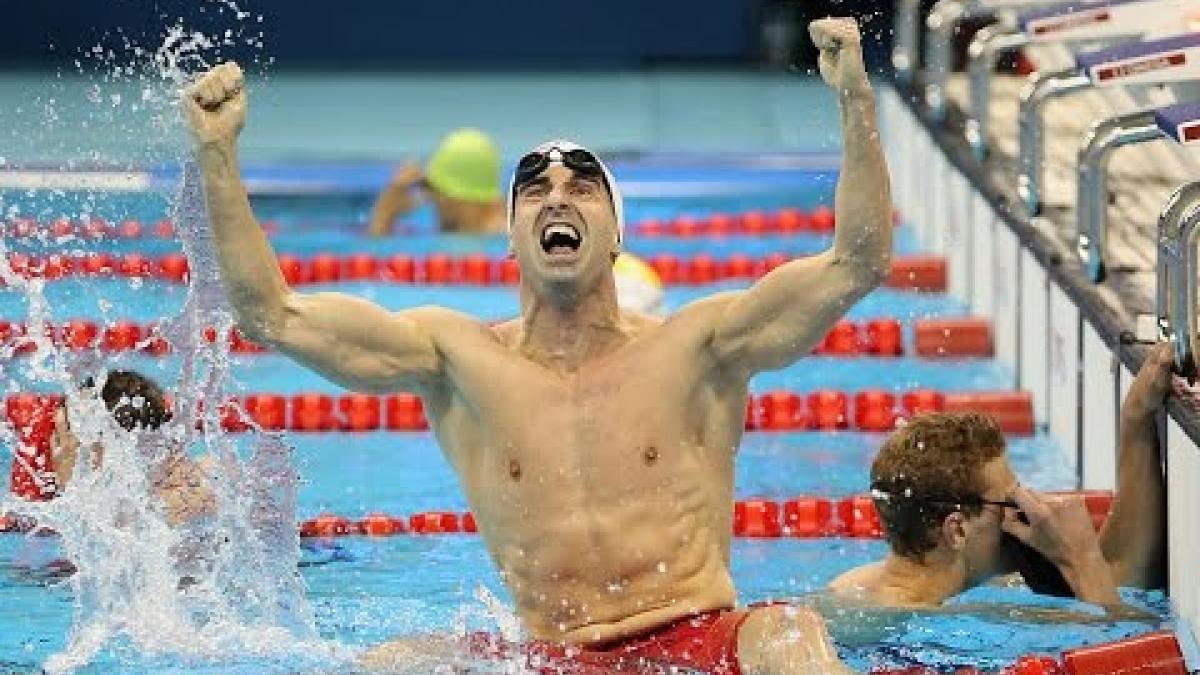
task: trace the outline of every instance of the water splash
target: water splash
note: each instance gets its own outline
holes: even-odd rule
[[[160,321],[159,331],[175,348],[178,375],[161,380],[176,396],[176,416],[159,431],[132,434],[118,428],[102,402],[76,385],[87,374],[102,382],[107,366],[96,353],[84,358],[57,348],[47,330],[58,321],[42,280],[24,277],[10,266],[8,242],[0,239],[0,277],[9,292],[23,295],[33,352],[18,362],[13,344],[0,345],[1,374],[9,391],[28,385],[65,394],[65,406],[82,448],[103,447],[103,461],[88,461],[83,450],[69,485],[53,502],[27,503],[5,498],[0,507],[29,515],[59,536],[65,558],[77,569],[68,581],[74,593],[73,625],[65,648],[45,662],[47,672],[71,672],[111,653],[138,663],[162,658],[213,664],[246,662],[329,664],[346,661],[352,650],[320,641],[299,574],[295,519],[297,475],[290,449],[279,436],[257,433],[234,438],[221,432],[219,403],[230,385],[228,342],[207,343],[202,328],[214,325],[222,336],[233,323],[219,277],[198,172],[190,160],[177,103],[182,89],[197,72],[219,59],[223,47],[245,42],[243,27],[216,32],[192,30],[179,18],[153,50],[122,34],[118,48],[96,45],[77,64],[99,73],[87,92],[78,129],[98,129],[110,147],[98,142],[90,152],[48,144],[88,163],[133,168],[173,162],[181,165],[179,185],[170,199],[172,217],[194,273],[181,311]],[[173,527],[161,503],[161,469],[184,453],[203,468],[215,497],[216,510]],[[112,196],[107,193],[33,189],[0,207],[6,216],[91,218]],[[43,136],[63,132],[70,110],[56,94],[31,106]],[[79,254],[78,240],[52,241],[43,234],[23,244],[31,250]],[[253,20],[230,0],[200,3],[232,14],[237,23]],[[85,287],[105,313],[114,304]],[[65,159],[58,170],[78,169],[78,159]]]

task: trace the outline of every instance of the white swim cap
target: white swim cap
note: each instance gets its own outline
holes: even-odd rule
[[[663,314],[665,310],[664,288],[659,276],[652,266],[632,254],[626,252],[621,254],[615,262],[613,270],[619,306],[623,309],[633,310],[653,314]]]
[[[561,139],[556,139],[540,144],[527,153],[523,157],[537,153],[543,154],[550,153],[550,162],[563,162],[563,153],[575,150],[583,150],[592,156],[602,171],[612,202],[618,230],[618,243],[623,242],[624,224],[623,199],[615,180],[608,168],[596,154],[580,145],[569,140]],[[510,235],[513,222],[515,203],[516,172],[514,171],[507,192],[508,197],[507,224]]]

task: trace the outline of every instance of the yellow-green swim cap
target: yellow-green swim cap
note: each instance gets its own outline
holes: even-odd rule
[[[428,162],[425,172],[427,182],[438,191],[449,197],[471,202],[486,203],[499,200],[501,196],[500,178],[501,166],[499,152],[489,137],[478,129],[464,128],[453,132],[445,136]]]

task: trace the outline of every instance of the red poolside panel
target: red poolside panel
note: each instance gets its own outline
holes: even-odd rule
[[[974,392],[945,393],[943,411],[948,412],[977,412],[993,416],[1005,433],[1028,435],[1034,432],[1032,397],[1030,393],[1018,391]]]
[[[1073,649],[1064,653],[1063,659],[1068,675],[1186,675],[1187,672],[1176,637],[1171,632],[1163,631],[1143,635],[1116,642]]]
[[[947,287],[946,262],[944,258],[937,256],[917,256],[894,257],[891,271],[885,282],[887,287],[905,290],[928,292],[945,292]]]
[[[950,357],[993,357],[993,338],[990,322],[984,319],[972,318],[940,318],[917,320],[914,324],[915,347],[918,355],[927,358]]]

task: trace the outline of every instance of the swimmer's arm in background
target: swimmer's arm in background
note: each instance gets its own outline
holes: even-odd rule
[[[419,391],[441,373],[440,357],[431,336],[438,319],[451,312],[443,310],[417,309],[393,313],[365,300],[337,293],[305,295],[293,292],[286,283],[273,250],[252,211],[240,173],[237,154],[237,137],[245,122],[247,101],[242,72],[235,63],[224,63],[210,70],[186,90],[183,101],[196,144],[221,271],[239,326],[249,339],[268,344],[343,386],[360,391],[384,393],[404,389]]]
[[[1151,351],[1133,383],[1121,408],[1118,455],[1118,486],[1111,511],[1100,533],[1101,548],[1112,569],[1112,575],[1119,585],[1147,588],[1165,587],[1167,541],[1165,488],[1158,435],[1157,416],[1172,386],[1173,351],[1170,344],[1161,344]]]
[[[192,459],[180,450],[171,454],[165,461],[160,474],[154,481],[154,490],[159,499],[168,523],[174,528],[194,519],[213,514],[216,510],[216,497],[210,477],[216,468],[210,457]]]
[[[810,23],[810,33],[820,52],[821,76],[838,92],[843,136],[843,156],[835,199],[836,230],[832,249],[815,256],[794,261],[775,269],[747,291],[733,295],[723,313],[713,339],[718,362],[747,374],[781,368],[808,354],[838,318],[885,279],[890,267],[893,225],[888,170],[879,140],[874,97],[863,64],[858,28],[852,19],[824,19]]]
[[[378,197],[372,210],[368,230],[372,236],[385,236],[391,234],[394,221],[400,216],[412,211],[417,206],[418,200],[414,192],[415,187],[423,178],[422,170],[418,165],[408,164],[398,169]]]
[[[1163,618],[1149,611],[1123,604],[1103,607],[1103,613],[1052,607],[1042,607],[1001,603],[964,603],[948,605],[921,611],[946,615],[975,616],[985,620],[1013,621],[1024,624],[1050,625],[1067,623],[1086,625],[1110,625],[1117,621],[1131,621],[1157,624],[1162,622]]]

